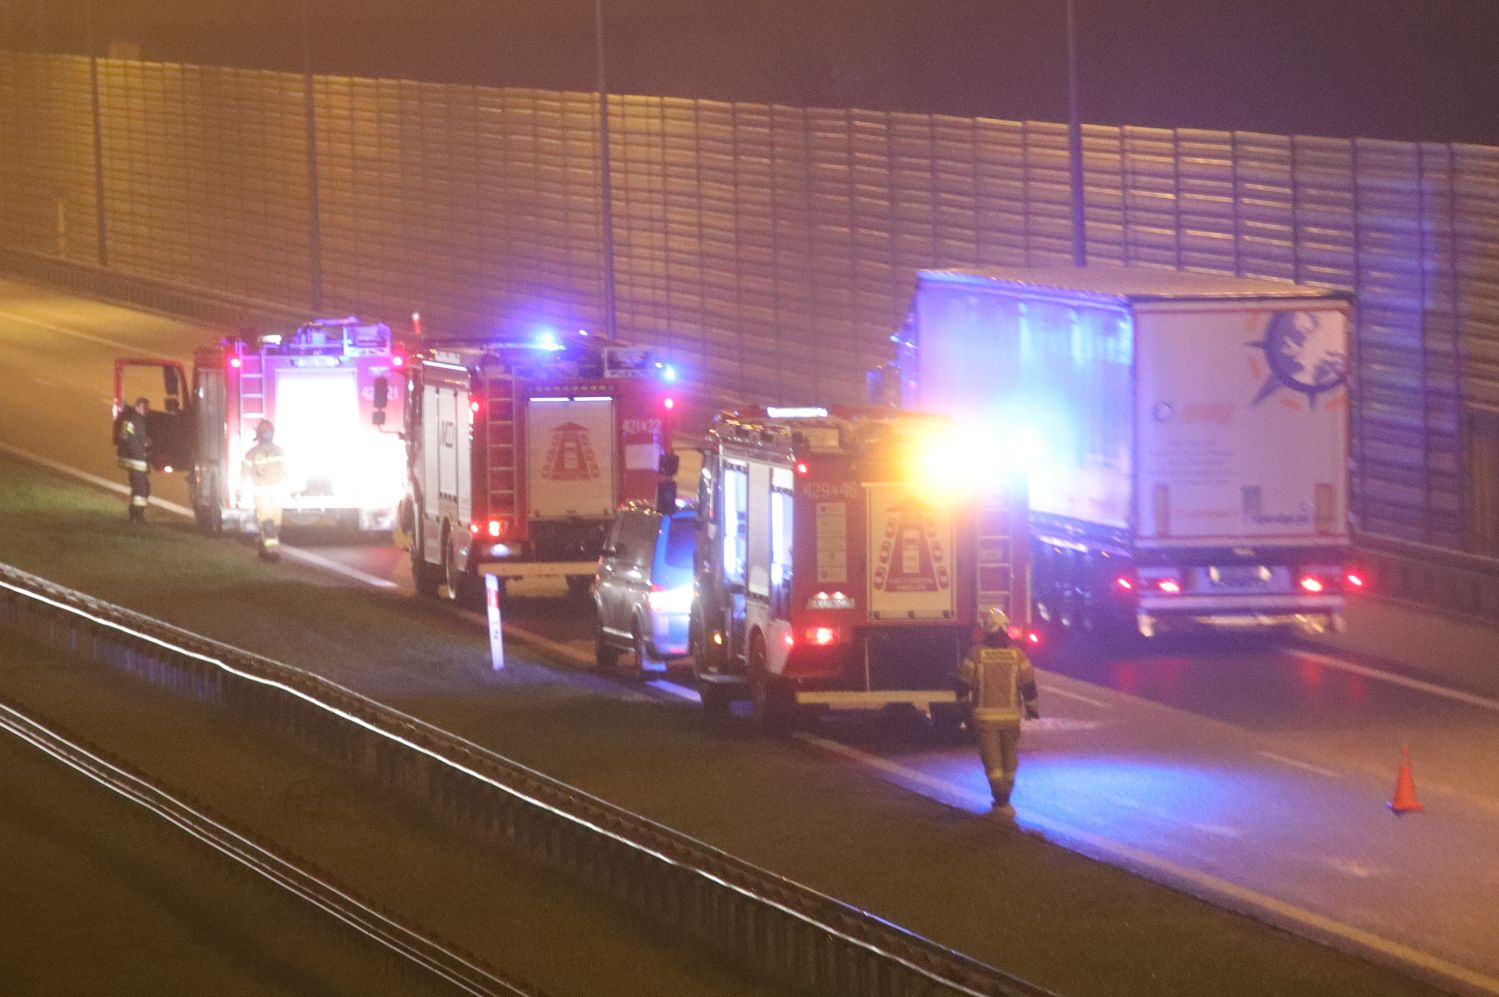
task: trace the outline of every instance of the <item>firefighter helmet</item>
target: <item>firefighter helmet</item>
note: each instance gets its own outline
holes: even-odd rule
[[[1006,613],[1001,609],[994,607],[986,610],[981,619],[981,626],[984,634],[1003,634],[1008,635],[1009,619]]]
[[[274,437],[275,427],[268,419],[262,419],[257,422],[254,432],[257,443],[270,443]]]

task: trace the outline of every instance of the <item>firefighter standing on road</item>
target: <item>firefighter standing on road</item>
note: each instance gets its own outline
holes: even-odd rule
[[[151,442],[148,429],[149,399],[140,396],[131,408],[124,410],[115,424],[115,442],[118,464],[127,471],[130,486],[129,519],[133,522],[144,522],[150,492],[149,459]]]
[[[972,708],[971,721],[978,737],[980,754],[997,808],[1012,813],[1009,802],[1017,768],[1022,706],[1027,719],[1039,718],[1034,668],[1022,650],[1011,646],[1007,616],[998,608],[987,610],[982,621],[983,641],[972,648],[959,667],[960,689],[967,690]]]
[[[282,501],[287,489],[288,476],[284,450],[273,442],[274,426],[269,420],[261,419],[255,427],[256,445],[246,453],[243,464],[243,476],[251,482],[254,489],[255,513],[260,539],[260,557],[272,561],[279,560],[279,533],[282,516]]]

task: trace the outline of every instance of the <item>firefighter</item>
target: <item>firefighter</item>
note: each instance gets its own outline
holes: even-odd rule
[[[288,476],[284,450],[273,442],[274,426],[269,420],[261,419],[255,427],[256,445],[246,452],[243,464],[243,476],[253,485],[256,521],[259,531],[259,555],[263,560],[279,561],[279,533],[282,516],[282,501],[287,489]]]
[[[130,490],[128,513],[130,522],[144,522],[150,493],[149,460],[151,443],[148,429],[149,399],[140,396],[132,407],[124,410],[115,424],[115,442],[118,465],[127,471]]]
[[[1006,613],[991,607],[982,618],[983,640],[972,648],[959,667],[959,691],[970,698],[971,721],[978,738],[980,754],[997,808],[1012,814],[1009,801],[1017,769],[1022,707],[1026,718],[1039,719],[1034,668],[1023,651],[1011,645]]]

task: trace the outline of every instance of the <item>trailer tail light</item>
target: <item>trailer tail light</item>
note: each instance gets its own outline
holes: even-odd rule
[[[1306,576],[1300,579],[1300,587],[1304,590],[1310,593],[1320,593],[1324,591],[1326,587],[1325,583],[1316,577],[1310,576]]]
[[[489,519],[486,524],[486,531],[491,538],[500,538],[506,534],[508,525],[506,521],[502,519],[494,518],[496,519]]]
[[[841,628],[820,626],[818,627],[810,627],[805,630],[803,636],[806,642],[815,646],[827,646],[837,643],[841,640]]]
[[[1114,586],[1118,589],[1124,591],[1132,591],[1135,587],[1133,580],[1127,576],[1122,575],[1114,578]]]
[[[1345,571],[1338,565],[1315,565],[1303,568],[1297,574],[1296,583],[1299,589],[1306,593],[1315,594],[1339,591],[1345,579]]]
[[[1345,576],[1345,580],[1348,586],[1353,589],[1363,589],[1365,585],[1365,581],[1361,574],[1354,572],[1348,572]]]
[[[1171,578],[1163,578],[1157,581],[1157,588],[1161,591],[1170,594],[1179,594],[1182,590],[1181,584],[1178,580]]]
[[[1040,635],[1036,630],[1027,631],[1026,639],[1029,644],[1033,646],[1039,645],[1040,641]]]

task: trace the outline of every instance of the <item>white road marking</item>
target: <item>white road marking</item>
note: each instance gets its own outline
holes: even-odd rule
[[[1300,932],[1326,940],[1337,939],[1355,948],[1420,969],[1445,981],[1490,994],[1499,994],[1499,979],[1411,947],[1129,845],[1075,827],[1057,819],[1021,811],[1015,820],[1022,829],[1038,831],[1060,845],[1198,895],[1219,905],[1284,925],[1294,925]],[[893,776],[902,782],[931,788],[939,801],[957,799],[985,809],[992,801],[985,795],[901,764],[816,735],[797,733],[794,737],[864,767]],[[1360,876],[1363,867],[1351,866],[1341,871]],[[1198,828],[1216,834],[1211,827]]]
[[[1338,778],[1342,775],[1337,771],[1281,755],[1273,752],[1261,750],[1257,752],[1260,756],[1291,766],[1321,775],[1330,778]]]
[[[22,324],[99,344],[126,350],[138,355],[147,347],[137,343],[128,343],[96,335],[34,319],[6,310],[0,309],[0,316]],[[191,359],[179,357],[168,357],[172,359]]]
[[[680,699],[694,703],[701,703],[700,697],[697,692],[693,689],[665,679],[655,679],[647,681],[647,685]]]
[[[122,484],[1,442],[0,453],[26,461],[122,495],[129,495],[129,488]],[[283,546],[283,555],[289,559],[342,575],[376,588],[389,589],[397,588],[396,583],[358,570],[296,547]],[[193,518],[192,510],[182,505],[152,496],[149,503],[170,513],[187,518]]]
[[[1112,708],[1112,704],[1108,702],[1052,685],[1046,682],[1039,682],[1040,689],[1049,696],[1054,695],[1064,698],[1086,703],[1102,709]]]
[[[1499,700],[1444,687],[1434,683],[1389,672],[1337,658],[1317,652],[1300,650],[1293,650],[1288,653],[1315,661],[1340,670],[1412,689],[1495,712],[1499,712]]]

